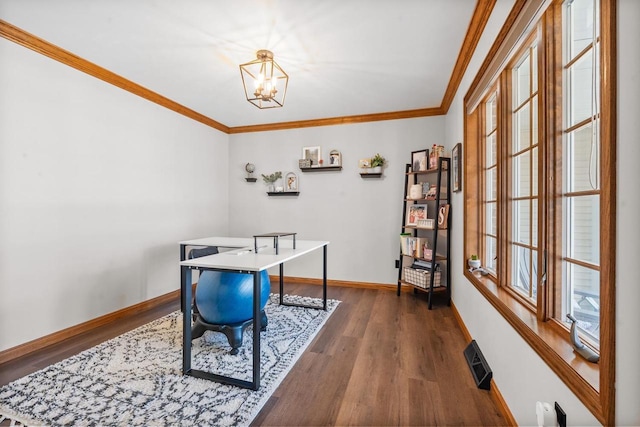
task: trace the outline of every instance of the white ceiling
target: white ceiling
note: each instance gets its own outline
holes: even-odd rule
[[[475,7],[476,0],[96,0],[0,0],[0,18],[9,23],[230,127],[399,111],[440,106]],[[255,59],[255,51],[268,48],[290,77],[284,108],[260,110],[245,100],[238,65]]]

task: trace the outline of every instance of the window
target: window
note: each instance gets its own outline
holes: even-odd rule
[[[511,141],[508,156],[508,166],[511,172],[511,184],[508,198],[511,229],[507,241],[507,255],[511,267],[505,284],[522,296],[532,305],[537,305],[538,272],[538,180],[538,121],[537,117],[538,111],[537,41],[532,44],[528,44],[511,70],[511,81],[512,95],[510,112],[512,123]]]
[[[600,304],[600,276],[599,272],[600,256],[599,248],[600,238],[600,183],[599,92],[599,51],[598,46],[597,3],[592,0],[574,0],[563,7],[563,24],[565,39],[563,44],[564,98],[563,109],[564,113],[562,154],[563,164],[562,210],[563,214],[562,297],[562,303],[556,318],[561,321],[570,313],[576,318],[581,330],[586,334],[594,346],[599,346]]]
[[[614,0],[556,0],[545,10],[540,10],[532,1],[512,12],[530,14],[529,18],[506,20],[510,22],[532,22],[522,26],[520,37],[512,37],[507,30],[492,51],[506,56],[498,60],[489,56],[465,98],[465,193],[483,195],[479,198],[465,196],[465,255],[479,254],[489,276],[481,276],[465,270],[465,275],[513,326],[603,424],[614,424],[615,258],[615,220],[611,206],[615,206],[615,126],[605,126],[600,123],[615,123],[615,77],[610,80],[604,76],[615,76],[615,38]],[[568,331],[570,325],[568,314],[576,319],[582,340],[601,355],[600,365],[591,364],[572,352]],[[501,69],[487,71],[491,64],[507,64]]]
[[[484,144],[485,162],[483,170],[483,177],[485,182],[484,201],[484,209],[485,217],[483,229],[485,250],[482,253],[482,264],[488,269],[491,274],[496,275],[498,217],[497,216],[497,178],[498,176],[497,167],[497,93],[494,89],[484,107],[485,117],[485,129]]]

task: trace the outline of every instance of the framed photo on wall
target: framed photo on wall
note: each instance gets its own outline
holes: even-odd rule
[[[452,191],[457,192],[461,191],[461,183],[462,175],[461,177],[462,165],[462,152],[461,143],[457,143],[454,147],[452,151]]]
[[[319,166],[319,161],[322,157],[321,156],[321,150],[319,146],[312,147],[303,147],[302,152],[302,159],[311,160],[311,167],[315,167]]]
[[[412,171],[415,172],[426,171],[428,168],[428,150],[426,149],[424,150],[414,151],[412,152],[411,163]]]

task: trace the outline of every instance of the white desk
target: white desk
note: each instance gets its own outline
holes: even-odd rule
[[[258,253],[254,252],[254,238],[211,237],[180,242],[181,292],[181,300],[183,315],[183,374],[256,390],[260,387],[260,332],[261,327],[260,302],[261,277],[260,272],[274,266],[280,266],[280,305],[296,305],[283,301],[283,285],[284,263],[319,249],[323,249],[323,307],[302,305],[302,307],[327,310],[327,287],[326,283],[327,271],[327,249],[328,241],[314,241],[296,240],[294,250],[292,241],[282,239],[277,255],[275,248],[268,245],[258,247]],[[191,316],[192,282],[191,273],[193,269],[198,270],[231,271],[253,275],[253,381],[251,382],[198,370],[191,368]],[[230,251],[188,260],[185,259],[186,250],[188,246],[200,247],[214,246],[232,249]]]

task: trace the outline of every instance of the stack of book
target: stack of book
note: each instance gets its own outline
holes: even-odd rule
[[[425,246],[428,246],[426,238],[418,237],[414,237],[409,234],[401,234],[400,238],[401,244],[401,250],[403,255],[411,256],[420,258],[424,257]]]
[[[421,269],[426,270],[431,269],[431,262],[429,261],[420,260],[416,259],[417,260],[414,260],[412,265],[411,268],[416,269]],[[437,262],[435,265],[435,269],[437,270],[439,269],[439,265]]]

